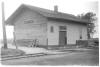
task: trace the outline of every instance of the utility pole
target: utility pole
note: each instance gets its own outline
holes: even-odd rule
[[[6,33],[5,20],[4,7],[4,2],[2,2],[2,8],[1,6],[2,10],[2,25],[3,33],[3,37],[4,49],[5,49],[9,48],[7,46],[7,40]]]

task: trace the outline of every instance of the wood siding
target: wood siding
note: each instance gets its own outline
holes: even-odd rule
[[[19,15],[16,22],[15,23],[15,32],[16,40],[30,39],[35,40],[33,39],[38,39],[39,41],[39,45],[46,45],[46,41],[47,37],[46,39],[47,33],[46,35],[47,29],[47,27],[46,18],[45,18],[39,14],[34,11],[29,10],[25,10],[22,14],[21,12],[21,15]]]
[[[87,29],[86,25],[76,23],[72,22],[67,21],[69,22],[60,22],[51,20],[51,22],[49,19],[48,26],[48,45],[59,45],[59,26],[66,26],[67,27],[66,32],[67,42],[66,40],[67,44],[76,44],[76,40],[79,40],[80,38],[80,32],[79,30],[81,27],[82,31],[82,38],[83,40],[87,40]],[[52,34],[50,31],[50,27],[53,26],[54,26],[54,31]]]
[[[15,34],[16,40],[21,40],[26,39],[31,40],[38,39],[39,41],[39,45],[59,45],[59,26],[66,26],[66,35],[67,39],[66,40],[67,44],[76,44],[76,40],[79,40],[80,38],[80,29],[82,29],[82,39],[85,40],[87,39],[87,29],[86,25],[80,23],[70,22],[68,21],[64,22],[62,21],[48,20],[43,16],[34,11],[28,10],[30,9],[25,9],[24,12],[20,13],[21,14],[16,17],[14,27],[15,25],[14,30],[15,28]],[[53,27],[53,32],[51,32],[51,27]]]

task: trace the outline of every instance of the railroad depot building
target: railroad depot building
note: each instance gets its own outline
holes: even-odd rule
[[[87,40],[87,26],[88,22],[85,20],[83,20],[73,15],[64,13],[58,11],[58,7],[56,6],[54,6],[54,11],[52,10],[45,9],[41,8],[28,5],[22,4],[7,20],[7,22],[6,20],[7,25],[13,25],[14,27],[14,35],[16,44],[18,44],[18,41],[20,41],[20,42],[24,40],[26,41],[24,42],[28,42],[24,44],[29,45],[31,45],[28,43],[32,42],[29,40],[32,40],[37,39],[38,41],[38,45],[44,46],[48,45],[53,46],[60,46],[76,44],[76,40],[81,40],[79,39],[86,40]]]

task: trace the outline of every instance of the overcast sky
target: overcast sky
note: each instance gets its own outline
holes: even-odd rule
[[[29,4],[30,5],[39,7],[47,9],[53,10],[54,5],[58,5],[58,11],[70,14],[76,15],[89,12],[93,12],[97,14],[98,17],[98,4],[97,0],[4,0],[0,0],[0,6],[1,6],[1,2],[3,1],[5,5],[5,19],[7,19],[20,5],[24,3],[25,4]],[[12,31],[13,31],[12,27],[7,27],[7,36],[8,38],[12,38],[13,36]],[[2,17],[1,12],[1,7],[0,8],[0,40],[2,37],[2,19],[1,21]],[[97,35],[96,33],[94,37],[98,37],[98,33]]]

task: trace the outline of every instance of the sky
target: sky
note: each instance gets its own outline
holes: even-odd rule
[[[54,5],[57,5],[58,7],[58,11],[70,14],[76,15],[76,16],[83,13],[92,12],[96,13],[96,14],[98,18],[98,0],[0,0],[0,39],[2,39],[3,38],[2,33],[2,17],[1,6],[1,2],[4,2],[5,6],[4,4],[5,8],[4,7],[5,12],[5,20],[17,9],[20,5],[24,3],[25,4],[26,4],[39,7],[52,10],[54,9]],[[13,27],[11,26],[6,26],[7,39],[8,38],[13,38]],[[94,37],[98,37],[98,24],[97,22],[96,27],[97,33],[95,33]]]

